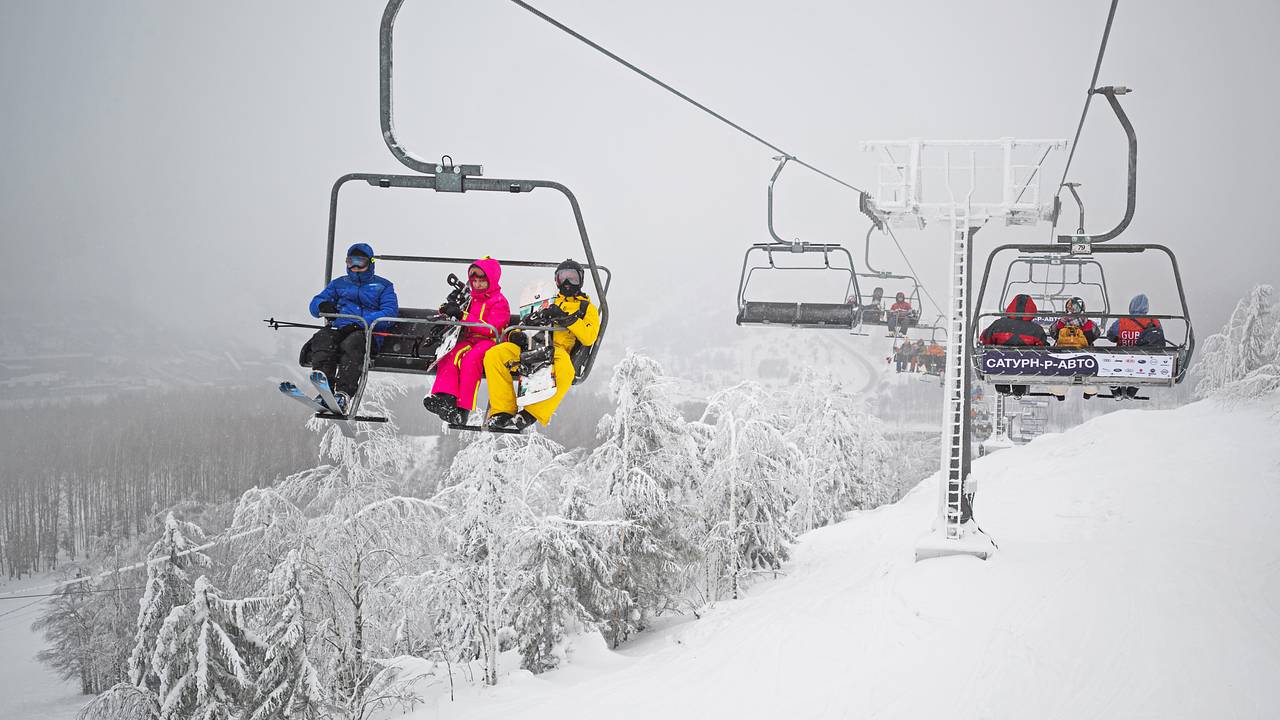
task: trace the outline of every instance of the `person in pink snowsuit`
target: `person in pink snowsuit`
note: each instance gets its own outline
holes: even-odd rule
[[[456,344],[438,363],[432,393],[423,400],[425,408],[450,423],[463,424],[474,407],[479,383],[484,376],[483,357],[486,351],[495,346],[496,340],[489,329],[480,327],[464,327]],[[442,313],[469,322],[486,323],[496,328],[500,335],[511,319],[509,305],[500,288],[501,268],[497,260],[487,257],[474,261],[467,272],[470,289],[470,301],[464,319],[461,309],[452,304],[441,308]]]

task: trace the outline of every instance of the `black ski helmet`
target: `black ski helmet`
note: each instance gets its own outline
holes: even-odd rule
[[[582,265],[572,259],[566,259],[557,266],[555,274],[557,289],[561,294],[567,297],[573,297],[580,294],[584,280],[584,270]],[[576,281],[570,277],[562,277],[562,271],[566,270],[576,271]]]

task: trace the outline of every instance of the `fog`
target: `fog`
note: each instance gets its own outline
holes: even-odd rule
[[[20,335],[19,322],[45,335],[86,321],[160,334],[176,323],[198,330],[198,343],[267,342],[262,317],[305,319],[307,301],[322,286],[329,186],[346,172],[405,172],[384,147],[378,125],[377,33],[382,1],[184,3],[9,0],[0,7],[0,158],[0,236],[8,269],[0,293],[7,330]],[[556,179],[572,188],[580,200],[598,260],[614,270],[612,333],[619,342],[659,342],[732,328],[733,301],[745,246],[767,240],[764,197],[773,154],[508,3],[491,0],[407,3],[396,35],[396,125],[403,143],[419,156],[483,164],[489,177]],[[859,140],[909,138],[1066,138],[1074,132],[1109,3],[917,0],[891,3],[650,0],[632,3],[543,0],[541,8],[783,148],[862,187],[873,188],[879,156],[859,151]],[[1280,282],[1280,259],[1268,210],[1280,151],[1270,135],[1275,124],[1280,4],[1264,0],[1219,5],[1188,1],[1124,0],[1099,82],[1133,87],[1123,101],[1139,136],[1138,206],[1125,240],[1167,243],[1178,254],[1199,336],[1216,331],[1238,297],[1256,282]],[[344,193],[337,242],[368,241],[381,253],[551,260],[582,256],[568,207],[555,193],[450,195],[352,186]],[[776,219],[783,236],[847,244],[859,265],[867,220],[857,212],[857,194],[795,166],[778,181]],[[1108,230],[1124,212],[1124,134],[1100,98],[1085,127],[1070,178],[1082,183],[1092,232]],[[1110,276],[1115,307],[1139,290],[1152,295],[1152,312],[1176,312],[1166,261],[1155,259]],[[927,288],[943,302],[947,231],[934,226],[897,233]],[[443,296],[442,271],[380,263],[407,305],[433,305]],[[997,242],[1048,240],[1049,227],[989,227],[979,234],[977,266]],[[873,263],[885,269],[906,270],[886,240],[876,235]],[[1053,193],[1066,153],[1046,163],[1044,195]],[[514,272],[506,286],[517,293],[538,278]],[[679,323],[681,333],[636,334],[660,323]],[[1075,226],[1070,205],[1063,229]]]

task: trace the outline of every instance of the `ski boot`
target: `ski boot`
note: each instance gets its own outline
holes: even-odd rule
[[[506,428],[514,416],[509,413],[497,413],[489,418],[485,426],[489,430],[501,430]]]
[[[509,420],[503,428],[515,431],[520,432],[536,422],[536,418],[526,411],[522,410]]]
[[[437,393],[424,397],[423,404],[427,411],[447,421],[446,414],[450,414],[453,410],[457,409],[457,397],[446,393]]]

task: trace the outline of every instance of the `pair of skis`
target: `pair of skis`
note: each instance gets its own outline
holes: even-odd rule
[[[313,371],[310,376],[310,381],[315,387],[320,397],[314,398],[304,392],[292,382],[284,381],[279,384],[279,391],[286,396],[303,404],[319,414],[336,416],[345,419],[345,413],[332,390],[327,378],[322,371]]]

